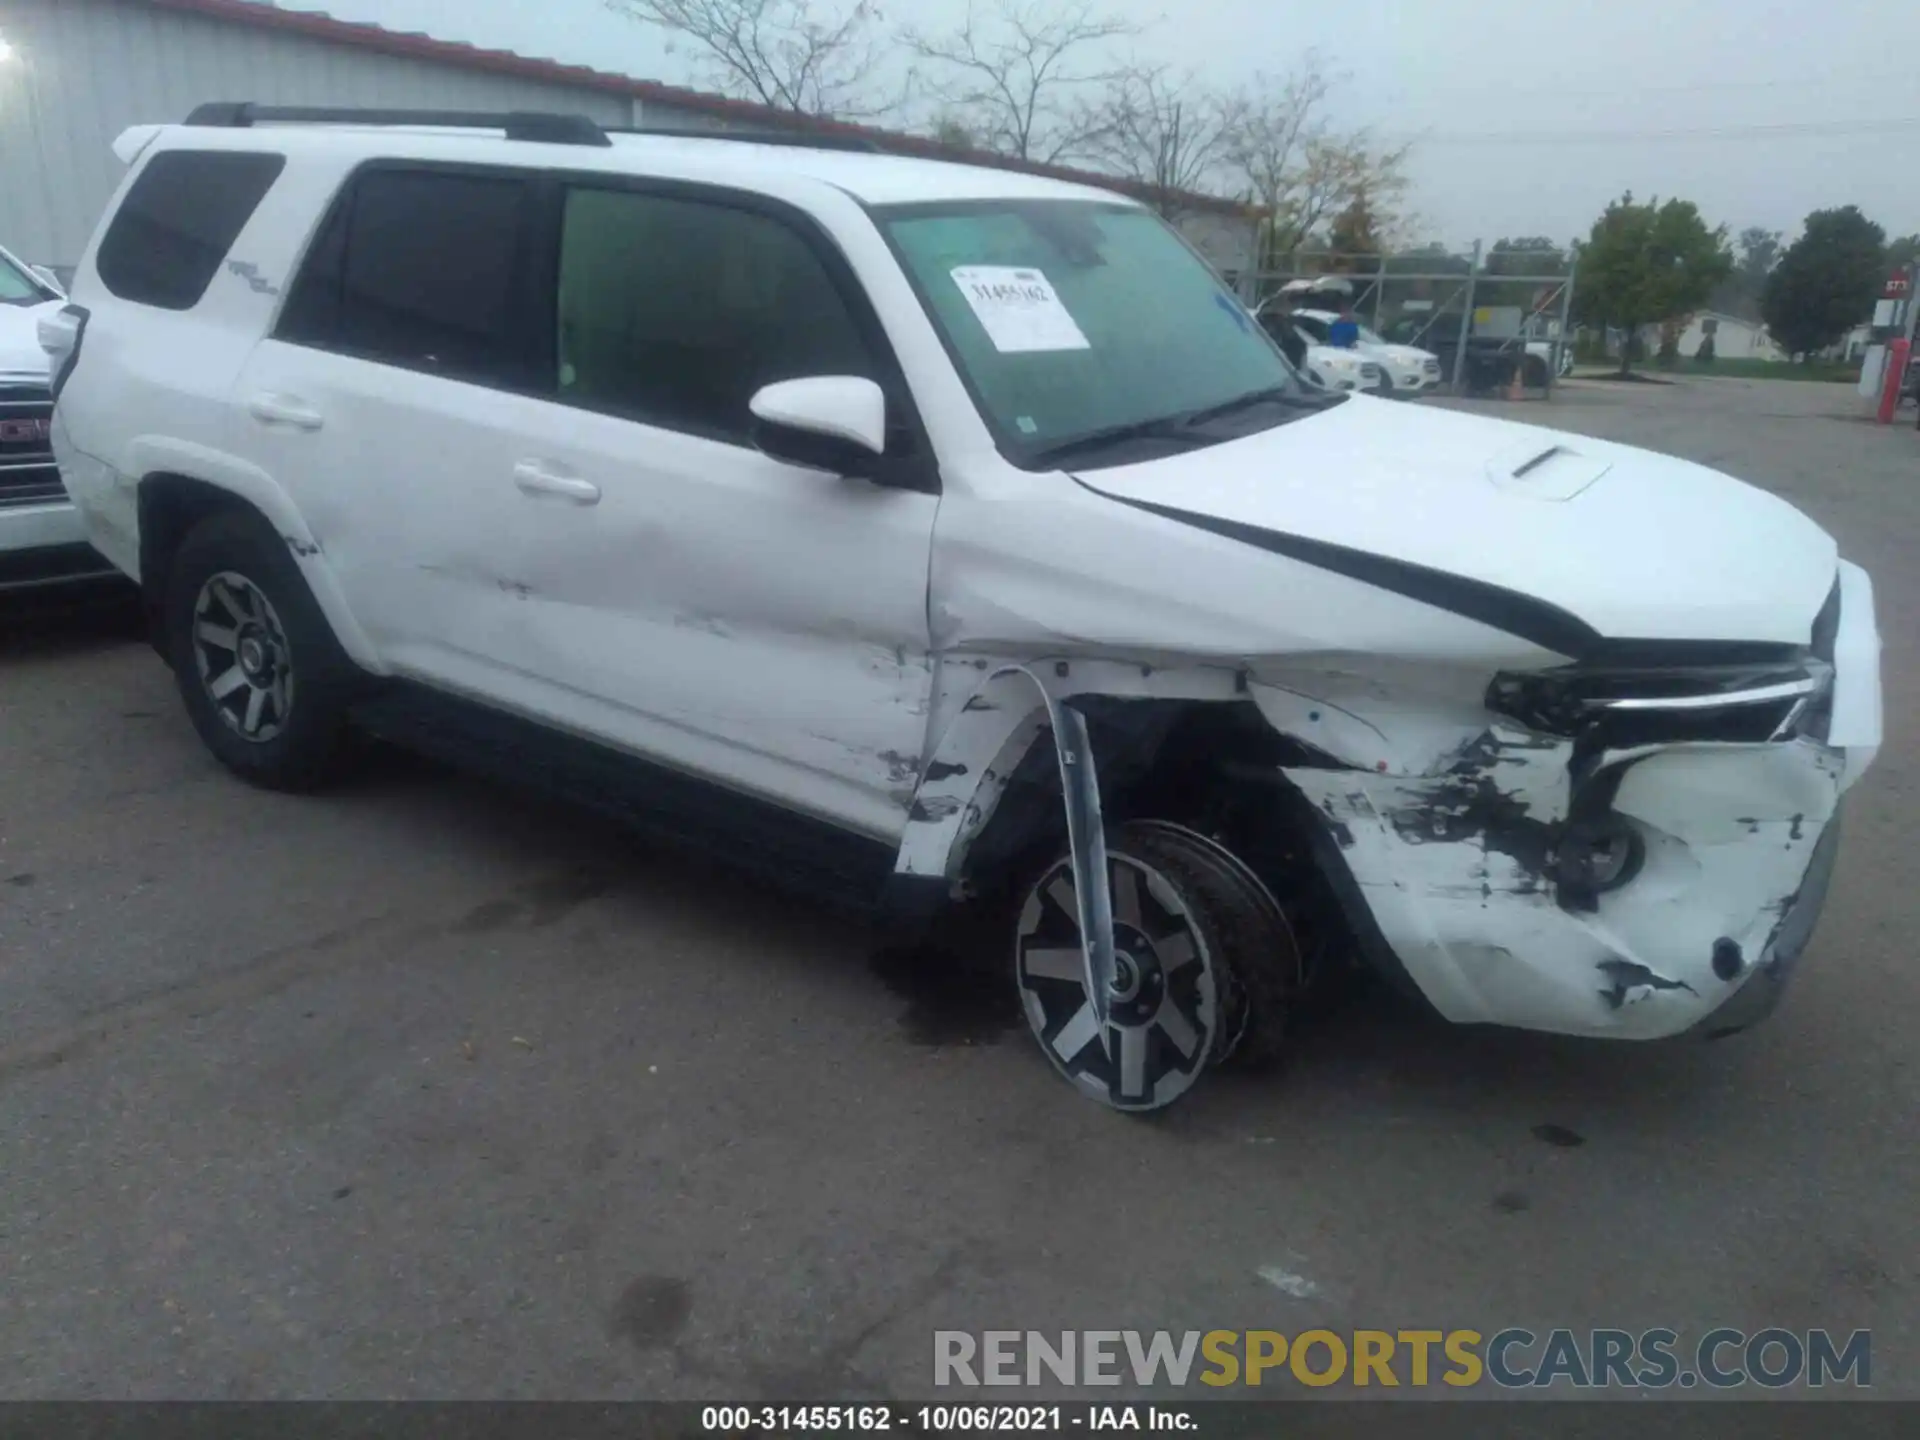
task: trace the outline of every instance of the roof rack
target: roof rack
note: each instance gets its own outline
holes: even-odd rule
[[[184,121],[189,126],[220,128],[249,128],[260,123],[339,124],[371,126],[413,126],[502,130],[506,139],[542,143],[608,147],[612,143],[604,129],[584,115],[541,112],[474,112],[402,109],[266,106],[245,102],[213,102],[197,106]]]
[[[545,112],[478,112],[344,107],[272,106],[246,102],[209,102],[196,107],[185,120],[186,125],[215,128],[248,128],[261,123],[328,124],[498,129],[509,139],[533,142],[607,147],[613,134],[730,142],[866,153],[886,153],[879,141],[868,135],[775,130],[699,129],[653,126],[604,126],[583,115]]]
[[[627,127],[605,126],[607,134],[638,135],[661,138],[704,140],[864,153],[886,153],[885,148],[874,138],[865,135],[772,130],[687,129],[664,127]]]

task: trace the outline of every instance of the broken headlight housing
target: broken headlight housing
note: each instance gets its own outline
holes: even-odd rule
[[[1610,748],[1642,744],[1700,741],[1763,743],[1814,733],[1831,685],[1832,666],[1810,655],[1795,663],[1619,668],[1568,667],[1538,672],[1497,674],[1488,689],[1486,706],[1539,732],[1571,738],[1599,735]]]
[[[1486,706],[1539,732],[1600,743],[1608,748],[1693,741],[1763,743],[1807,736],[1824,741],[1830,708],[1835,644],[1839,626],[1841,593],[1838,579],[1811,626],[1808,646],[1615,644],[1608,659],[1537,672],[1506,672],[1495,676],[1486,694]]]

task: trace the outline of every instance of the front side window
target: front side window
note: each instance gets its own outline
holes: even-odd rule
[[[169,151],[154,156],[134,181],[100,243],[95,266],[107,289],[120,299],[183,312],[198,304],[233,244],[284,167],[284,157],[268,153]]]
[[[830,375],[881,378],[848,305],[813,248],[785,222],[756,210],[674,196],[582,187],[568,193],[562,234],[557,312],[558,394],[569,402],[723,440],[745,444],[751,425],[749,402],[759,388],[779,380]]]
[[[351,185],[312,244],[277,331],[279,338],[464,380],[505,385],[523,384],[529,377],[519,278],[528,225],[529,186],[516,177],[444,171],[381,168],[362,173]]]
[[[1177,421],[1260,395],[1304,397],[1303,386],[1252,314],[1162,221],[1146,210],[1124,204],[1069,200],[990,200],[881,208],[876,214],[1008,457],[1043,469],[1065,445],[1167,423],[1158,439],[1174,442]],[[1239,417],[1233,433],[1291,417]],[[1212,443],[1230,434],[1194,431],[1178,443]]]

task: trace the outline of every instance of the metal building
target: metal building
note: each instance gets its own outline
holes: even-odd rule
[[[1127,189],[1109,177],[956,152],[923,138],[820,122],[702,92],[240,0],[0,0],[0,243],[30,262],[60,268],[75,265],[99,214],[124,172],[110,150],[113,139],[129,125],[183,119],[196,105],[213,100],[249,100],[268,104],[555,111],[584,114],[604,124],[669,128],[818,128],[867,135],[888,150],[989,163]],[[1231,275],[1250,269],[1258,224],[1243,205],[1212,197],[1182,196],[1180,228],[1217,267]]]

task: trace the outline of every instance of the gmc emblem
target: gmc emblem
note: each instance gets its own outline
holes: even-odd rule
[[[50,441],[51,423],[47,418],[30,419],[0,419],[0,443],[8,444],[43,443]]]

